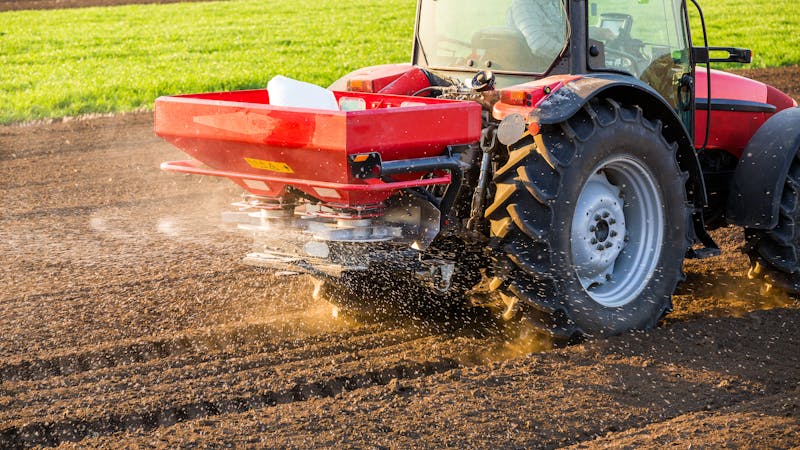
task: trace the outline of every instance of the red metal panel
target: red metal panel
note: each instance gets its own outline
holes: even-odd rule
[[[346,92],[335,92],[336,97],[356,97],[364,100],[367,109],[360,111],[329,111],[271,106],[267,90],[244,91],[165,97],[156,100],[155,129],[157,134],[213,170],[238,174],[230,178],[249,191],[261,195],[279,196],[287,184],[295,186],[313,196],[329,202],[351,205],[374,204],[394,194],[386,189],[374,190],[343,189],[324,187],[325,183],[335,185],[370,184],[350,177],[347,156],[354,153],[379,152],[384,160],[409,159],[442,154],[447,145],[470,143],[479,140],[481,128],[480,106],[476,103],[389,95]],[[319,190],[305,181],[315,181]]]
[[[711,128],[707,148],[712,149],[724,150],[739,158],[750,139],[771,114],[754,112],[711,111]],[[703,109],[697,109],[696,116],[695,146],[698,148],[702,146],[705,136],[707,111]]]
[[[707,147],[711,149],[720,149],[729,152],[738,158],[747,144],[755,133],[772,114],[761,112],[727,111],[711,110],[711,128]],[[738,100],[762,103],[767,103],[768,90],[766,84],[729,73],[712,69],[711,98],[717,100]],[[695,147],[701,147],[705,138],[708,110],[698,106],[695,117]],[[707,71],[699,67],[696,71],[695,91],[697,99],[707,99]]]
[[[712,90],[711,94],[712,98],[745,100],[749,101],[766,103],[767,99],[767,88],[765,84],[754,80],[730,73],[717,70],[711,70],[712,82]],[[697,67],[696,72],[695,89],[697,98],[706,98],[707,94],[707,73],[705,68]]]

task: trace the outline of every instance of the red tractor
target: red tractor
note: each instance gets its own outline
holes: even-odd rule
[[[471,295],[501,304],[504,318],[526,315],[560,338],[602,336],[651,327],[672,308],[671,297],[682,276],[683,258],[711,258],[720,252],[707,231],[729,223],[744,227],[752,274],[794,293],[800,292],[800,114],[795,101],[772,86],[708,68],[710,62],[750,62],[750,50],[693,45],[689,27],[689,8],[701,9],[695,0],[509,0],[491,3],[474,0],[418,0],[412,63],[376,66],[349,73],[326,90],[297,84],[260,90],[163,97],[156,101],[155,132],[194,158],[162,164],[164,170],[227,177],[247,191],[236,212],[225,216],[255,236],[255,250],[244,259],[249,264],[316,276],[322,288],[339,301],[372,300],[423,292],[430,299],[457,301]]]

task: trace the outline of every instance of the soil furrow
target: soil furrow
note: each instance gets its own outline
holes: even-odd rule
[[[8,213],[6,209],[0,218],[4,221],[27,221],[39,218],[57,218],[61,220],[71,217],[77,217],[84,218],[96,212],[106,210],[120,209],[120,210],[162,205],[166,202],[189,203],[203,199],[204,193],[192,193],[190,194],[181,194],[148,198],[143,198],[139,197],[134,200],[125,200],[107,201],[101,204],[89,205],[84,204],[80,205],[48,208],[40,208],[22,213]]]
[[[331,376],[351,372],[358,372],[365,367],[377,367],[405,360],[421,361],[426,360],[422,346],[440,344],[444,341],[440,337],[418,338],[410,341],[404,336],[387,337],[385,343],[363,345],[364,340],[333,347],[329,355],[316,356],[312,354],[305,360],[300,360],[291,354],[304,354],[304,350],[286,352],[286,357],[263,354],[228,360],[223,358],[188,368],[170,369],[122,379],[115,376],[104,379],[93,379],[77,389],[55,387],[51,390],[23,396],[24,407],[15,409],[15,414],[0,413],[0,422],[29,421],[42,417],[63,416],[64,412],[78,409],[84,411],[101,410],[104,405],[113,404],[119,409],[136,409],[143,405],[179,402],[199,391],[205,398],[225,397],[234,393],[269,388],[285,380],[294,381],[321,376]]]
[[[658,447],[759,449],[766,448],[792,448],[800,442],[800,389],[795,388],[772,395],[761,396],[716,409],[691,411],[668,420],[652,423],[618,432],[610,432],[600,438],[571,445],[568,449],[611,448],[654,448]],[[719,428],[729,431],[723,434],[718,433]]]
[[[7,163],[17,159],[70,154],[82,154],[102,148],[116,149],[131,148],[143,148],[162,142],[152,132],[153,112],[146,112],[82,120],[63,121],[50,124],[0,127],[0,162]]]
[[[267,323],[246,324],[201,330],[186,334],[107,345],[89,346],[78,352],[66,352],[46,355],[36,358],[25,357],[12,362],[0,362],[0,378],[4,383],[3,388],[8,389],[8,383],[38,380],[54,377],[62,377],[76,374],[178,356],[182,356],[188,365],[195,360],[186,356],[192,356],[199,360],[213,357],[210,352],[224,352],[229,357],[245,354],[254,347],[264,352],[280,349],[290,349],[327,340],[348,339],[366,334],[372,334],[381,329],[381,325],[371,325],[343,331],[334,335],[326,333],[307,336],[301,330],[314,328],[316,320],[308,320],[304,311],[288,314]]]
[[[652,424],[668,424],[678,416],[733,410],[749,402],[779,398],[786,393],[788,411],[796,411],[790,396],[800,380],[800,373],[790,372],[788,380],[773,375],[794,366],[789,362],[776,360],[768,355],[789,355],[797,349],[798,340],[784,340],[800,319],[800,310],[758,313],[726,323],[743,331],[751,324],[784,316],[787,326],[766,334],[766,352],[758,354],[759,342],[749,342],[747,336],[715,331],[714,321],[696,321],[684,327],[663,328],[635,336],[623,336],[599,342],[486,365],[464,366],[423,378],[400,378],[390,386],[374,385],[328,397],[309,399],[307,404],[290,403],[278,405],[276,413],[266,414],[255,410],[227,413],[145,431],[130,430],[85,440],[80,445],[112,445],[123,441],[127,445],[151,447],[154,437],[161,446],[190,446],[207,444],[210,440],[220,447],[248,441],[254,445],[299,448],[380,446],[390,448],[428,447],[443,448],[551,448],[591,442],[606,435],[644,428]],[[746,349],[742,354],[732,353],[725,364],[699,364],[717,346]],[[668,342],[686,331],[701,338],[696,345],[678,349]],[[658,441],[644,447],[659,447]]]
[[[347,353],[362,352],[378,348],[388,347],[417,339],[421,336],[402,330],[381,331],[382,327],[372,326],[334,334],[328,333],[307,336],[297,333],[293,336],[262,343],[258,341],[229,348],[213,349],[215,343],[188,354],[180,353],[166,355],[162,358],[98,369],[90,369],[75,375],[68,375],[32,382],[27,381],[4,383],[1,391],[6,398],[0,397],[0,406],[22,408],[38,402],[50,403],[88,395],[101,395],[112,392],[120,392],[135,386],[159,385],[164,388],[172,379],[176,383],[223,375],[229,376],[235,373],[260,368],[270,368],[304,360],[322,359]],[[309,367],[317,363],[308,363]]]
[[[289,383],[283,388],[253,391],[237,390],[235,395],[219,400],[199,398],[193,401],[187,401],[147,408],[127,413],[111,413],[100,411],[96,414],[74,418],[47,417],[43,420],[26,421],[22,424],[3,427],[0,431],[0,447],[54,446],[65,441],[79,441],[90,435],[105,434],[129,430],[147,431],[185,421],[291,403],[305,401],[311,398],[333,397],[343,392],[372,386],[385,385],[396,379],[412,379],[450,370],[459,366],[459,362],[451,359],[440,359],[435,361],[411,362],[400,363],[374,370],[369,370],[338,376],[295,383]]]
[[[91,292],[81,296],[63,297],[51,296],[35,301],[21,302],[10,307],[6,304],[1,306],[4,324],[10,330],[0,335],[0,361],[12,365],[25,353],[46,353],[64,351],[69,348],[128,339],[147,338],[167,332],[182,333],[186,330],[243,322],[258,322],[289,313],[303,310],[309,305],[310,293],[303,283],[285,282],[283,292],[293,296],[284,300],[265,302],[276,292],[273,279],[257,269],[251,272],[245,271],[224,276],[209,276],[199,273],[182,282],[170,283],[156,282],[111,293],[101,291]],[[32,333],[40,337],[35,340],[25,340]],[[322,329],[334,326],[322,323]]]
[[[82,300],[90,296],[96,296],[98,291],[102,291],[104,296],[123,295],[130,296],[133,291],[164,289],[176,284],[180,284],[199,277],[212,281],[222,283],[233,280],[234,275],[239,275],[245,272],[252,272],[251,268],[243,266],[228,270],[219,270],[211,272],[185,274],[180,276],[164,277],[153,279],[140,279],[128,281],[118,281],[107,283],[100,283],[95,285],[60,291],[33,293],[27,294],[21,297],[14,297],[0,300],[0,304],[5,304],[5,311],[10,312],[15,308],[29,309],[33,303],[51,301],[56,298],[66,302]],[[2,370],[0,367],[0,375]]]

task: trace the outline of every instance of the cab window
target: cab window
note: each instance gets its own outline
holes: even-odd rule
[[[679,93],[681,78],[690,71],[688,35],[685,26],[682,1],[678,0],[589,0],[589,66],[595,70],[609,70],[631,74],[653,87],[675,108],[679,109]]]

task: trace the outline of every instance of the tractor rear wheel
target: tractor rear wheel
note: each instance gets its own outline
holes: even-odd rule
[[[747,277],[753,279],[763,279],[765,291],[769,291],[772,286],[777,286],[792,295],[800,295],[800,159],[799,155],[793,159],[785,181],[779,209],[778,222],[775,228],[767,230],[745,229],[746,244],[745,248],[751,262],[751,267]]]
[[[490,219],[493,242],[495,246],[494,271],[504,298],[516,298],[529,316],[548,328],[558,338],[568,339],[582,335],[599,336],[618,334],[627,330],[652,328],[671,307],[671,296],[682,275],[682,261],[689,246],[690,218],[685,185],[688,175],[681,171],[676,161],[677,144],[667,142],[662,133],[661,122],[647,120],[638,106],[623,106],[611,99],[592,101],[574,116],[562,124],[543,126],[539,135],[524,138],[510,153],[508,162],[494,174],[495,198],[485,215]]]

